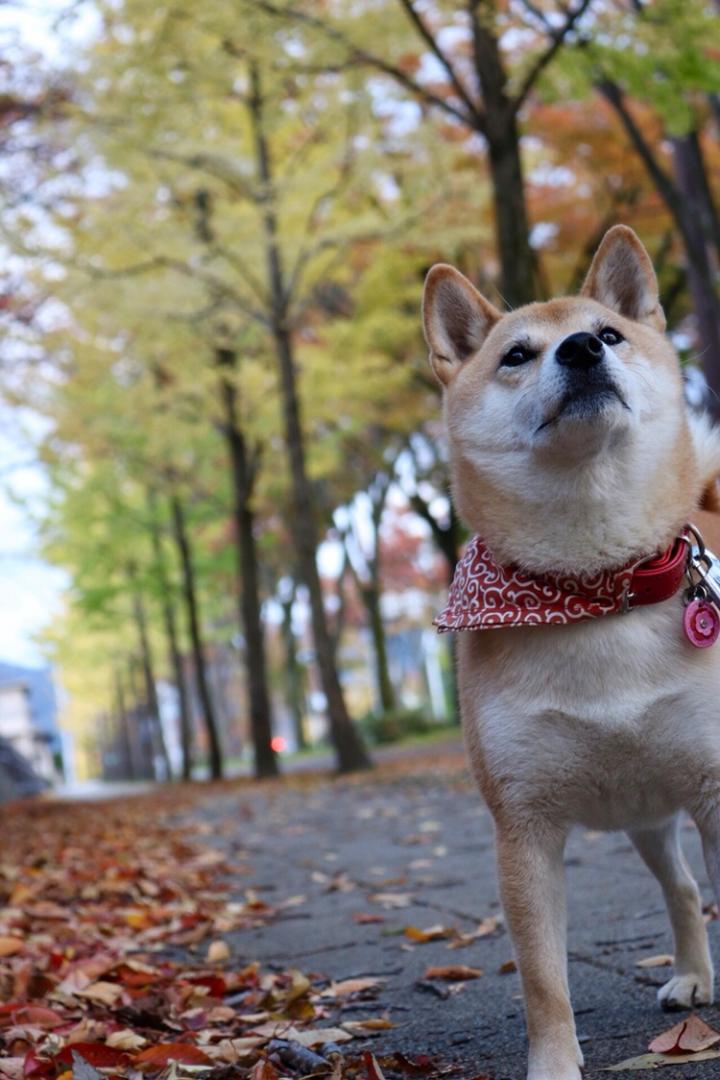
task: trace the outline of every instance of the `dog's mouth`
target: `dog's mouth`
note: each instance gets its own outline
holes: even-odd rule
[[[612,401],[619,402],[626,410],[631,411],[629,406],[614,383],[608,380],[598,384],[586,384],[569,389],[561,400],[560,404],[553,414],[540,424],[536,431],[537,434],[563,419],[571,418],[576,420],[591,419],[601,414]]]

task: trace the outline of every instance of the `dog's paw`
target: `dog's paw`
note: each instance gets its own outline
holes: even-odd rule
[[[582,1080],[580,1069],[584,1064],[583,1054],[577,1042],[575,1042],[575,1051],[568,1056],[552,1052],[545,1054],[531,1054],[529,1064],[527,1080]]]
[[[693,1008],[699,1006],[711,1004],[714,1000],[713,985],[713,977],[711,972],[698,974],[677,975],[668,981],[658,992],[658,1001],[663,1011],[674,1011]]]

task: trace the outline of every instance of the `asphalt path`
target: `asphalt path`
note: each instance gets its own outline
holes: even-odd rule
[[[319,973],[335,979],[376,977],[379,981],[369,1000],[347,1005],[343,1019],[387,1015],[395,1025],[366,1044],[376,1053],[431,1054],[441,1065],[455,1063],[458,1078],[488,1076],[495,1080],[524,1080],[526,1047],[519,978],[512,970],[512,947],[501,922],[493,931],[456,950],[449,938],[417,943],[411,934],[436,926],[456,935],[469,935],[501,916],[494,864],[492,821],[465,769],[457,741],[389,755],[377,772],[350,778],[298,776],[280,785],[229,784],[201,802],[207,831],[229,851],[238,875],[232,881],[241,896],[249,888],[270,905],[291,904],[269,925],[235,933],[228,938],[237,962],[260,960],[265,967]],[[638,968],[640,959],[672,952],[670,932],[659,889],[624,835],[578,831],[571,837],[566,859],[569,905],[569,964],[573,1003],[589,1079],[610,1076],[602,1068],[646,1051],[649,1040],[675,1022],[657,1008],[656,990],[670,974],[669,967]],[[683,830],[684,846],[707,902],[711,900],[695,828],[688,821]],[[720,1076],[720,1060],[664,1068],[662,1076],[688,1079]],[[454,983],[427,977],[427,968],[457,964],[481,970],[483,975]],[[720,1012],[714,1006],[700,1011],[708,1022],[720,1028]],[[719,922],[709,924],[716,954]]]

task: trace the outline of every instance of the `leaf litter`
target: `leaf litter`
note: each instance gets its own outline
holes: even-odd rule
[[[333,1080],[452,1075],[456,1067],[424,1055],[389,1054],[382,1056],[348,1052],[345,1045],[396,1027],[385,1013],[343,1023],[341,1012],[355,1001],[373,1001],[384,982],[369,976],[330,983],[323,975],[295,970],[264,972],[257,962],[234,962],[224,934],[267,926],[283,909],[303,902],[303,896],[270,905],[248,888],[241,901],[232,897],[230,875],[239,873],[222,852],[205,843],[206,827],[170,821],[197,800],[184,788],[101,804],[17,804],[6,817],[0,875],[0,1080],[228,1080],[232,1077],[260,1080],[328,1075]],[[394,894],[387,907],[402,906],[404,898]]]
[[[711,1060],[720,1058],[720,1051],[716,1048],[720,1041],[720,1033],[712,1028],[696,1015],[692,1014],[687,1020],[683,1020],[657,1036],[650,1042],[647,1053],[621,1062],[615,1065],[607,1067],[605,1071],[619,1072],[652,1069],[692,1062]]]

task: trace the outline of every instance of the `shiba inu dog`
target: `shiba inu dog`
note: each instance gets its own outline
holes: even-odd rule
[[[458,671],[464,731],[473,769],[494,818],[501,895],[523,985],[529,1043],[528,1080],[579,1080],[582,1062],[568,993],[563,858],[565,838],[573,825],[626,832],[664,891],[675,942],[675,972],[658,994],[663,1008],[684,1008],[713,1001],[713,972],[698,891],[679,847],[678,814],[686,809],[700,829],[709,876],[720,896],[720,647],[706,648],[720,631],[720,615],[687,569],[699,542],[684,526],[690,521],[703,533],[708,547],[720,552],[717,477],[720,472],[720,437],[707,422],[687,415],[678,359],[668,339],[651,260],[632,230],[617,225],[602,240],[579,296],[536,303],[502,314],[452,266],[434,265],[426,281],[423,315],[432,368],[442,384],[455,505],[476,536],[462,561],[439,628],[466,630],[458,635]]]

